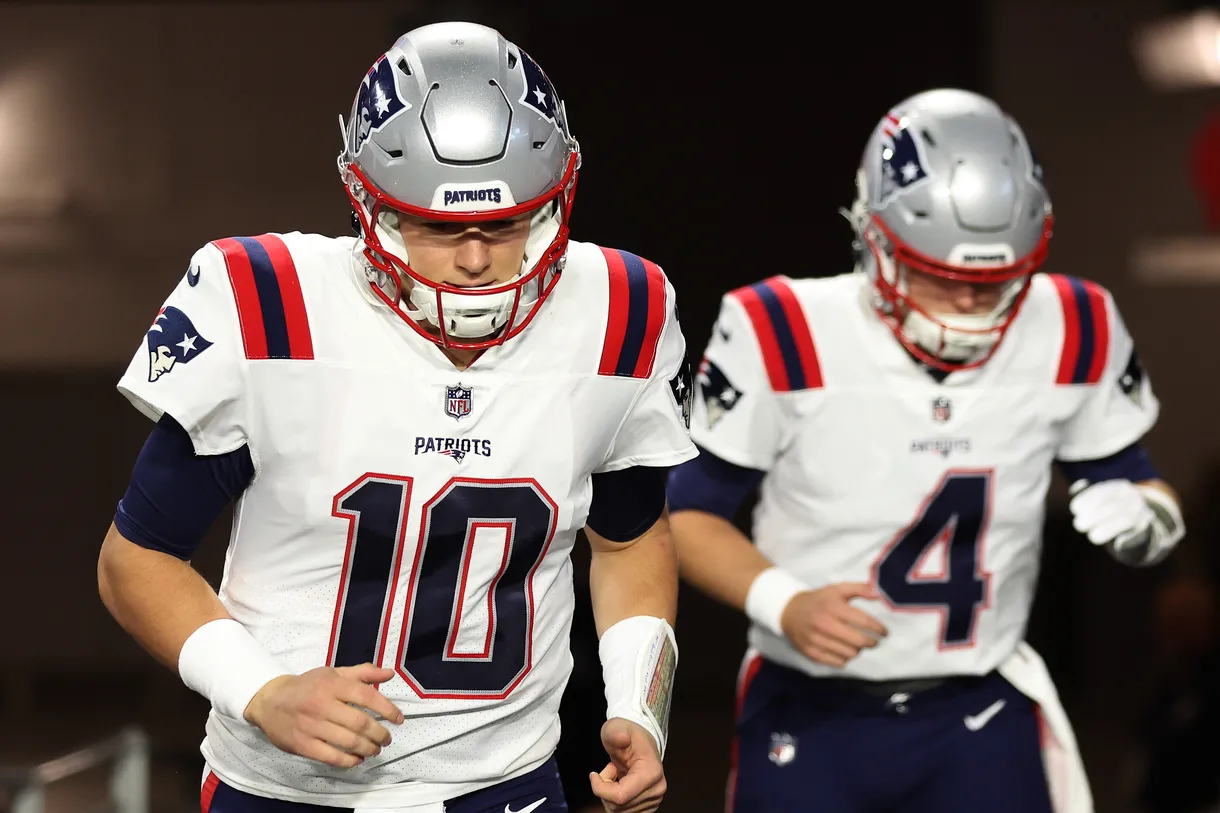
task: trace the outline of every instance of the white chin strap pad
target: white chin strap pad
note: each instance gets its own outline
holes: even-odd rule
[[[486,295],[466,295],[443,292],[439,295],[446,323],[443,327],[446,333],[457,338],[478,338],[494,334],[504,327],[512,311],[515,294],[512,290],[498,294]],[[412,284],[407,297],[411,306],[407,311],[412,317],[440,327],[440,316],[438,312],[436,291],[422,285]],[[519,279],[518,275],[508,282],[514,282]]]
[[[925,350],[947,360],[958,361],[967,359],[990,349],[998,339],[998,332],[991,330],[999,322],[991,314],[979,315],[937,315],[940,324],[917,311],[912,310],[907,313],[901,328],[909,340]]]

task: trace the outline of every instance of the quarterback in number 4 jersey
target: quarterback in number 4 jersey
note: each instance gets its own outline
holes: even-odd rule
[[[628,252],[567,239],[580,154],[554,87],[529,55],[484,26],[451,22],[406,33],[366,74],[352,110],[339,165],[360,232],[356,239],[292,233],[215,240],[199,250],[143,339],[118,389],[156,423],[101,551],[101,596],[122,625],[212,702],[205,742],[204,813],[248,813],[328,807],[459,813],[566,810],[554,762],[559,704],[572,666],[568,640],[574,602],[570,552],[582,527],[593,545],[592,583],[609,710],[602,738],[612,762],[589,780],[609,810],[654,810],[665,790],[661,766],[677,652],[672,630],[678,571],[664,507],[667,469],[697,453],[688,436],[690,376],[672,288],[658,266]],[[188,565],[205,530],[230,500],[237,502],[219,596]]]
[[[750,650],[742,667],[732,803],[743,813],[803,810],[809,798],[822,813],[1043,813],[1092,809],[1070,728],[1041,661],[1023,641],[1038,574],[1045,499],[1055,463],[1071,481],[1075,528],[1131,566],[1152,564],[1166,555],[1183,534],[1179,508],[1138,444],[1157,419],[1158,404],[1114,301],[1099,284],[1039,271],[1051,232],[1050,203],[1036,162],[1019,127],[988,99],[960,91],[937,89],[906,100],[879,123],[865,152],[851,218],[859,236],[858,272],[825,279],[771,278],[727,294],[699,371],[692,434],[702,454],[671,474],[670,501],[684,577],[750,616]],[[751,545],[728,521],[753,487],[760,487]]]

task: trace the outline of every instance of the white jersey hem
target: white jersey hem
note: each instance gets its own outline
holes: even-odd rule
[[[357,792],[337,792],[324,796],[290,787],[263,782],[249,782],[223,769],[208,755],[205,746],[202,750],[205,758],[205,770],[213,773],[223,782],[237,790],[264,798],[329,807],[352,808],[357,813],[365,809],[406,808],[443,803],[466,794],[486,789],[511,780],[537,769],[554,755],[550,752],[544,757],[502,777],[478,782],[452,783],[418,782],[407,788],[390,785]],[[416,813],[408,810],[403,813]]]
[[[675,466],[698,456],[698,449],[692,443],[688,448],[680,451],[672,451],[655,455],[638,455],[617,459],[596,469],[594,473],[604,473],[617,471],[636,466],[649,466],[654,467]]]
[[[842,667],[831,667],[814,662],[798,652],[786,639],[778,637],[755,624],[751,624],[748,636],[748,645],[766,660],[783,667],[798,671],[812,678],[838,678],[863,681],[886,681],[943,678],[986,675],[997,669],[1000,663],[980,660],[965,668],[957,667],[945,669],[921,670],[916,674],[907,672],[905,666],[897,667],[892,663],[880,664],[874,668],[862,667],[856,659]]]

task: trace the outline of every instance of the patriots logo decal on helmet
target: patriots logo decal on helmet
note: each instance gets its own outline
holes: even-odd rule
[[[359,91],[356,115],[354,142],[351,151],[353,155],[358,155],[372,133],[377,132],[394,118],[412,107],[400,95],[392,63],[383,55],[366,74]]]
[[[928,174],[921,156],[921,148],[916,135],[898,115],[890,113],[883,124],[881,144],[881,180],[878,205],[883,205],[899,193],[928,178]]]
[[[559,99],[551,82],[539,66],[525,51],[521,50],[521,65],[525,79],[525,89],[520,101],[539,112],[547,120],[559,123]]]

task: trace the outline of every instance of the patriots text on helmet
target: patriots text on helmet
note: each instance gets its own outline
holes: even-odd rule
[[[502,202],[502,194],[500,188],[492,188],[448,190],[444,192],[444,206],[451,206],[459,203],[478,202],[490,202],[498,204]]]

